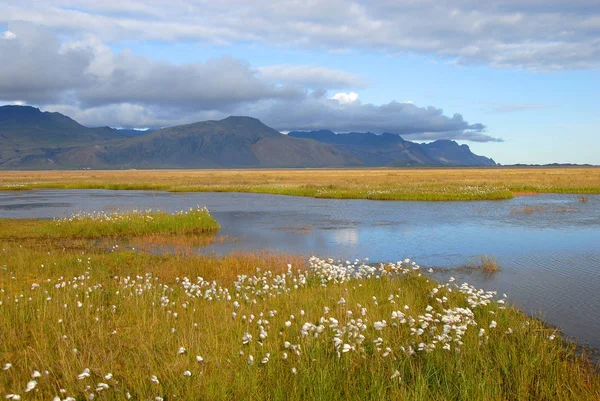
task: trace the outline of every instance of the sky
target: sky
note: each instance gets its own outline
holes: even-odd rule
[[[161,127],[238,115],[250,115],[281,131],[327,129],[339,132],[392,132],[414,141],[449,139],[469,145],[474,152],[490,157],[502,164],[527,163],[579,163],[600,164],[600,2],[596,0],[377,0],[282,1],[242,0],[200,1],[164,0],[126,1],[102,0],[0,0],[0,104],[25,104],[65,114],[85,125],[130,128]]]

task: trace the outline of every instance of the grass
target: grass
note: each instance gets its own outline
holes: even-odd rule
[[[492,256],[489,256],[485,255],[480,257],[479,263],[475,264],[475,269],[483,271],[487,273],[494,273],[499,271],[499,265],[496,259]]]
[[[0,397],[16,394],[24,399],[45,400],[55,397],[79,399],[116,399],[265,400],[376,400],[387,399],[420,400],[438,399],[453,400],[591,400],[600,398],[600,382],[597,371],[584,356],[579,356],[574,344],[564,341],[557,331],[507,305],[502,297],[451,282],[439,284],[421,273],[418,266],[408,261],[392,265],[337,264],[327,260],[269,252],[238,253],[222,256],[185,253],[159,254],[136,252],[115,246],[108,250],[90,245],[89,241],[73,240],[75,246],[67,247],[57,238],[41,236],[24,241],[0,239],[0,369]],[[14,226],[13,237],[19,238],[19,230],[30,228]]]
[[[600,194],[600,168],[453,168],[449,169],[337,169],[241,170],[138,170],[116,171],[5,171],[0,178],[0,190],[23,190],[44,188],[65,189],[154,190],[180,192],[238,192],[261,193],[324,198],[353,199],[442,201],[465,200],[497,200],[511,198],[516,195],[546,193]]]
[[[0,219],[0,238],[14,239],[56,238],[68,239],[89,238],[147,236],[152,234],[163,235],[186,235],[218,232],[219,225],[206,209],[197,208],[173,214],[149,211],[132,211],[120,213],[93,213],[89,214],[81,213],[68,218],[55,220],[21,219]]]

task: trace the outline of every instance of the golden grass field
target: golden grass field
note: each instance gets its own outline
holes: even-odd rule
[[[299,169],[277,170],[158,170],[82,171],[5,171],[0,173],[0,190],[47,188],[147,189],[155,190],[201,192],[209,191],[266,193],[325,198],[390,200],[463,200],[507,199],[516,195],[542,193],[568,193],[591,194],[600,193],[600,168],[458,168],[436,169]]]

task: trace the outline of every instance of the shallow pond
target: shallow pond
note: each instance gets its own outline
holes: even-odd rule
[[[450,268],[436,273],[441,278],[452,276],[483,288],[508,294],[513,303],[528,313],[542,317],[581,343],[600,348],[600,195],[589,195],[583,203],[577,195],[542,195],[516,198],[504,201],[452,202],[387,202],[360,200],[331,200],[256,194],[226,193],[176,193],[136,191],[76,190],[40,190],[23,192],[0,192],[0,217],[37,218],[65,217],[77,211],[148,209],[175,211],[199,205],[207,207],[222,226],[221,235],[238,239],[215,244],[201,251],[225,253],[235,250],[268,249],[343,259],[368,258],[372,261],[395,261],[409,257],[422,266]],[[494,256],[501,267],[498,273],[464,272],[459,267],[476,262],[481,255]]]

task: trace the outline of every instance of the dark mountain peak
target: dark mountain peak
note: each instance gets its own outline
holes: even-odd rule
[[[17,115],[30,116],[43,113],[37,108],[31,106],[9,105],[0,106],[0,116],[6,116],[11,115],[15,116]]]
[[[247,116],[229,116],[224,119],[220,120],[221,122],[238,123],[258,123],[262,124],[262,122],[258,119],[253,117]]]
[[[432,156],[445,164],[462,165],[496,165],[494,160],[483,156],[479,156],[471,152],[470,147],[465,144],[459,145],[456,141],[445,139],[441,139],[430,143],[425,143],[421,146]]]

